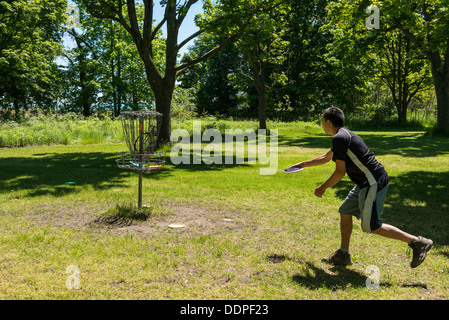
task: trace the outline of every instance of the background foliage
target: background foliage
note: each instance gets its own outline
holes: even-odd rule
[[[439,53],[442,66],[447,60],[444,51],[449,32],[444,28],[448,10],[446,1],[438,1],[432,6],[408,1],[399,11],[394,1],[383,2],[314,0],[310,1],[222,1],[203,1],[203,10],[194,18],[200,30],[192,36],[193,43],[182,57],[179,53],[176,66],[186,66],[175,75],[176,83],[174,93],[169,93],[170,115],[183,118],[212,115],[219,118],[258,119],[261,128],[267,119],[290,121],[316,119],[324,108],[335,106],[342,108],[350,119],[369,121],[396,121],[403,124],[412,118],[434,124],[442,122],[445,112],[443,84],[435,86],[438,75],[430,55]],[[32,1],[0,1],[0,119],[17,121],[29,110],[54,111],[58,113],[72,112],[87,117],[93,115],[119,115],[122,110],[156,109],[157,101],[143,54],[132,35],[123,25],[98,9],[98,1]],[[166,72],[170,49],[162,27],[166,21],[153,17],[151,49],[152,60],[163,77]],[[143,35],[150,2],[137,1],[135,5],[135,18]],[[380,29],[368,29],[365,22],[369,14],[366,9],[371,3],[380,7]],[[76,26],[67,24],[68,15],[75,5],[80,10]],[[122,21],[132,21],[120,1],[109,1],[110,5],[122,9]],[[189,1],[175,8],[183,16],[196,1]],[[239,34],[211,56],[209,50],[222,45],[237,29]],[[171,0],[154,4],[169,8]]]

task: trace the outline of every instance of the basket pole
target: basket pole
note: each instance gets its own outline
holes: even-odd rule
[[[143,172],[142,168],[143,166],[143,117],[141,114],[139,117],[139,170],[138,199],[138,208],[141,209],[142,207],[142,180]]]

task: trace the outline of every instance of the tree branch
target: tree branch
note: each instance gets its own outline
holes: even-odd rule
[[[80,42],[84,43],[91,51],[95,60],[98,60],[97,56],[92,46],[84,39],[78,35],[74,29],[71,29],[67,32],[71,35],[77,40]]]
[[[192,5],[198,2],[198,0],[188,0],[179,10],[179,15],[178,13],[177,21],[178,25],[181,25],[187,14],[189,10]]]
[[[204,30],[198,30],[198,31],[194,33],[190,36],[188,37],[184,40],[178,45],[178,51],[181,48],[190,41],[198,36],[204,32]]]
[[[420,90],[421,86],[423,83],[426,77],[427,76],[422,76],[422,78],[420,80],[413,83],[409,86],[415,85],[417,85],[416,86],[415,90],[411,93],[410,93],[408,98],[406,102],[407,106],[409,104],[412,99]]]
[[[448,78],[449,76],[449,37],[446,42],[446,49],[444,57],[445,61],[444,60],[443,72]]]
[[[100,19],[109,19],[120,23],[120,19],[115,15],[112,15],[101,13],[95,10],[95,8],[87,3],[88,2],[84,2],[86,6],[87,12],[93,17]],[[108,9],[108,11],[114,13],[114,12]]]
[[[144,16],[143,37],[143,41],[146,42],[150,42],[153,37],[152,33],[153,13],[153,1],[151,0],[144,0],[144,5],[145,9]]]
[[[261,2],[251,13],[247,19],[244,23],[239,29],[226,39],[220,44],[216,46],[197,59],[192,60],[174,69],[176,70],[177,76],[186,70],[194,65],[199,63],[205,60],[211,56],[231,43],[243,33],[250,23],[255,14],[260,10],[264,3],[265,2]],[[194,37],[189,37],[190,41]],[[183,41],[183,45],[185,44]]]
[[[150,41],[152,41],[156,36],[158,31],[159,31],[166,21],[167,20],[165,14],[164,17],[160,22],[155,28],[152,35],[149,40]]]
[[[68,56],[66,52],[63,52],[62,55],[67,58],[69,62],[70,62],[73,67],[75,64],[72,59]]]
[[[414,35],[410,32],[410,30],[404,27],[397,18],[393,18],[393,19],[400,30],[416,45],[418,49],[422,52],[429,58],[430,58],[428,52],[423,50],[423,43]]]
[[[135,5],[135,1],[133,0],[127,0],[127,4],[128,16],[130,23],[133,37],[134,37],[140,41],[142,40],[142,36],[139,29],[136,11]]]

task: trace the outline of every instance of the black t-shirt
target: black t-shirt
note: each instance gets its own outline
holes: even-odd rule
[[[332,140],[333,161],[338,160],[346,161],[346,172],[350,179],[361,188],[376,184],[377,183],[379,189],[383,188],[388,182],[388,175],[382,164],[379,163],[376,159],[373,152],[371,152],[363,140],[356,134],[345,128],[340,128]]]

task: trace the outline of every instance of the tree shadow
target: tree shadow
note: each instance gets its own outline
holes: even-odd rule
[[[398,155],[415,158],[426,157],[431,157],[439,155],[445,155],[449,154],[449,142],[447,138],[443,137],[425,137],[422,132],[405,132],[396,134],[368,133],[356,131],[357,133],[365,142],[372,151],[377,155]],[[279,136],[279,146],[300,146],[310,148],[332,148],[332,138],[328,135],[321,134],[319,135],[306,135],[298,137],[287,136],[285,135]]]
[[[46,195],[51,195],[59,197],[78,192],[77,186],[90,186],[95,190],[102,190],[119,187],[127,187],[124,179],[133,173],[116,167],[115,154],[97,152],[93,153],[55,153],[35,154],[31,157],[13,157],[0,159],[0,166],[2,170],[0,177],[0,193],[7,193],[13,191],[25,191],[27,197],[36,197]],[[151,172],[152,178],[159,179],[163,174],[162,169],[161,172]]]
[[[449,155],[449,142],[447,138],[443,137],[426,137],[420,132],[406,132],[399,135],[381,134],[372,134],[360,132],[359,135],[366,143],[376,155],[384,155],[389,154],[398,155],[415,158],[432,157],[439,155]]]
[[[224,151],[219,153],[215,158],[213,152],[210,156],[203,156],[200,151],[195,152],[194,150],[190,150],[188,153],[184,154],[185,158],[181,160],[181,154],[174,163],[172,157],[167,156],[167,164],[172,166],[171,170],[177,170],[177,169],[194,172],[199,171],[220,171],[225,169],[229,169],[237,167],[249,167],[251,162],[258,163],[257,155],[254,157],[249,157],[246,150],[244,156],[239,156],[234,152],[232,156],[228,156],[224,154]],[[268,164],[263,166],[268,166]]]
[[[115,188],[125,188],[129,186],[125,180],[132,175],[138,176],[138,171],[117,168],[115,153],[91,152],[93,153],[52,153],[34,154],[30,157],[18,157],[0,158],[1,173],[0,178],[0,193],[7,193],[20,191],[18,197],[36,197],[48,195],[60,197],[79,192],[81,187],[89,186],[96,190],[103,190]],[[167,154],[165,167],[159,170],[152,170],[144,173],[143,178],[159,180],[172,176],[175,170],[202,171],[218,171],[239,166],[248,166],[248,157],[243,158],[244,164],[237,163],[236,155],[231,159],[227,159],[233,164],[227,164],[223,155],[221,163],[207,165],[202,160],[200,164],[188,164],[174,165]]]
[[[295,147],[320,148],[332,148],[332,140],[331,136],[323,134],[311,135],[307,134],[300,136],[294,137],[287,135],[281,135],[280,133],[278,143],[280,147],[282,146],[291,147]]]
[[[433,240],[435,245],[449,245],[449,217],[448,213],[449,209],[449,172],[412,171],[390,177],[390,184],[382,219],[386,223],[391,224],[411,234],[420,235]],[[354,186],[352,182],[344,180],[334,186],[336,196],[343,200],[349,191]]]

